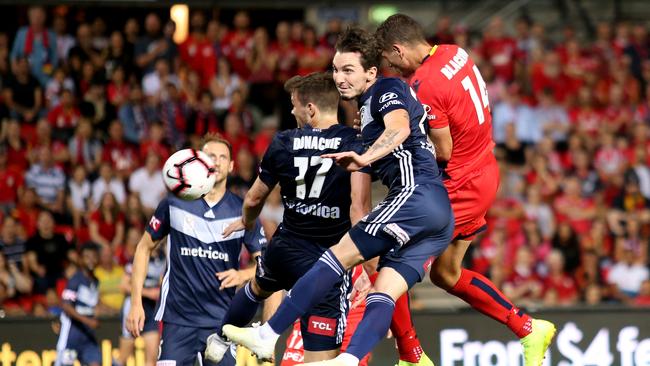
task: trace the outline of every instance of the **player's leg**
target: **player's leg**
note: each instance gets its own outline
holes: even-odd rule
[[[390,328],[391,332],[395,339],[399,356],[398,366],[405,366],[416,365],[423,366],[432,365],[432,363],[422,348],[413,323],[411,316],[408,291],[396,301]],[[364,268],[369,274],[370,279],[373,284],[376,280],[378,274],[376,270],[378,265],[378,257],[364,263]]]
[[[134,354],[134,342],[133,338],[129,338],[122,336],[119,339],[119,355],[116,360],[117,366],[122,366],[126,365],[127,361],[130,356]]]
[[[158,358],[157,364],[162,366],[174,364],[177,366],[193,366],[197,360],[197,329],[169,323],[164,323],[163,327],[162,338],[160,345],[160,354]]]
[[[155,366],[158,356],[160,340],[160,335],[158,331],[151,331],[141,334],[144,342],[145,360],[145,366]]]
[[[348,315],[347,320],[347,324],[344,335],[343,340],[341,347],[341,352],[346,352],[347,348],[349,345],[353,335],[358,327],[363,317],[365,310],[365,302],[356,307],[351,309]],[[367,366],[369,362],[371,353],[369,353],[359,362],[359,366]]]
[[[77,353],[74,347],[74,337],[76,332],[72,328],[70,319],[66,317],[61,317],[61,326],[56,348],[57,352],[57,358],[56,356],[55,366],[71,366],[77,358]]]
[[[486,227],[485,215],[496,195],[498,183],[498,166],[492,163],[458,188],[448,190],[456,219],[456,227],[454,233],[455,240],[448,247],[432,264],[430,276],[433,283],[463,300],[480,312],[504,324],[523,341],[526,336],[533,335],[524,346],[524,354],[526,358],[526,365],[536,365],[541,361],[555,330],[554,326],[550,323],[533,319],[515,306],[490,280],[478,273],[462,267],[462,261],[473,237]]]
[[[101,366],[102,357],[100,349],[96,339],[86,338],[79,347],[78,352],[78,358],[79,362],[83,365],[94,366]]]
[[[200,366],[234,366],[237,364],[236,359],[236,349],[234,345],[229,345],[226,351],[219,362],[214,362],[206,358],[204,351],[206,348],[206,340],[215,332],[216,328],[192,328],[192,333],[191,337],[194,342],[192,346],[192,350],[195,357],[196,364]]]
[[[328,360],[337,356],[341,346],[347,324],[347,319],[350,303],[349,297],[352,286],[352,274],[350,270],[344,275],[343,275],[335,285],[329,289],[328,293],[322,301],[311,309],[301,317],[301,333],[303,338],[304,352],[304,362],[311,362]]]
[[[273,355],[275,344],[280,334],[292,325],[294,321],[305,313],[315,305],[321,302],[328,292],[343,275],[354,265],[361,262],[364,257],[347,233],[338,244],[325,251],[319,259],[295,284],[274,315],[265,324],[258,328],[238,328],[227,324],[223,329],[224,335],[234,342],[248,348],[261,359],[271,359]]]

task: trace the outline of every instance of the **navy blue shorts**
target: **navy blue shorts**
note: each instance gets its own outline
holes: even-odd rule
[[[258,259],[256,281],[263,290],[271,292],[282,290],[290,290],[299,278],[303,276],[316,262],[328,248],[283,231],[276,233],[261,255]],[[325,351],[339,348],[343,340],[346,324],[346,318],[349,307],[348,298],[351,288],[351,280],[349,271],[332,288],[321,303],[311,309],[301,317],[301,329],[305,351]]]
[[[451,242],[454,228],[454,218],[447,192],[443,185],[433,183],[390,190],[386,198],[381,202],[365,217],[350,230],[349,235],[366,260],[380,256],[380,267],[391,267],[403,276],[410,287],[423,279],[425,271],[424,264],[430,256],[439,256]]]
[[[196,364],[200,366],[206,365],[235,366],[236,349],[233,344],[220,363],[216,364],[205,360],[204,353],[208,336],[217,332],[217,325],[213,328],[200,328],[183,326],[169,323],[164,323],[157,366],[193,366]]]
[[[158,332],[159,330],[158,323],[155,321],[156,305],[155,301],[148,299],[143,298],[142,300],[145,316],[145,320],[143,329],[141,333],[154,332]],[[132,336],[126,327],[126,321],[129,312],[131,308],[131,297],[127,296],[124,300],[122,307],[121,316],[122,332],[121,337],[127,339],[132,339]]]
[[[61,329],[57,345],[57,358],[55,364],[57,366],[66,366],[73,365],[75,360],[78,360],[82,365],[86,365],[94,363],[101,364],[101,352],[97,341],[93,332],[78,325],[65,315],[61,317]]]

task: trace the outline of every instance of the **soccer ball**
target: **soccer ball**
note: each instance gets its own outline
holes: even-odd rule
[[[191,149],[184,149],[178,151],[169,157],[165,163],[162,171],[164,180],[168,190],[178,197],[184,200],[194,200],[204,197],[213,187],[216,180],[213,161],[204,152]]]

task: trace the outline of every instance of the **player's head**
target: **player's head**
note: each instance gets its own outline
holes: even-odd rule
[[[214,162],[216,179],[215,186],[225,183],[227,176],[233,171],[232,148],[230,143],[219,134],[207,134],[202,141],[202,151],[206,153]]]
[[[97,244],[90,242],[85,244],[81,247],[79,252],[80,256],[81,266],[88,271],[93,271],[96,267],[99,261],[99,248]]]
[[[381,52],[374,39],[369,33],[360,28],[349,28],[339,36],[336,45],[336,51],[333,61],[333,77],[337,88],[343,100],[349,100],[358,97],[370,87],[375,81],[377,77],[381,62]]]
[[[375,33],[375,37],[382,50],[382,56],[389,62],[391,66],[399,71],[403,75],[408,76],[416,70],[421,60],[420,56],[411,57],[417,46],[422,45],[428,46],[423,30],[420,24],[412,18],[406,15],[400,14],[394,14],[380,24]]]
[[[293,106],[292,113],[296,119],[299,128],[314,121],[318,121],[323,114],[332,115],[336,115],[338,109],[339,99],[339,93],[332,77],[332,74],[328,72],[317,72],[304,76],[295,76],[288,80],[284,85],[285,90],[291,95],[291,101]]]

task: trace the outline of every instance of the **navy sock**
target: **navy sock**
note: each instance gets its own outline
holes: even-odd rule
[[[336,282],[346,271],[329,249],[316,262],[311,269],[304,274],[294,285],[289,294],[284,300],[274,315],[269,319],[268,323],[275,333],[280,334],[289,327],[301,316],[316,304],[320,303],[325,296]]]
[[[218,327],[220,332],[224,324],[231,324],[240,327],[244,326],[251,322],[257,311],[259,305],[264,299],[255,295],[251,288],[251,282],[248,282],[245,286],[236,293],[223,319],[222,325]]]
[[[383,293],[371,293],[366,300],[366,308],[363,317],[352,338],[346,352],[360,359],[370,352],[380,340],[384,338],[390,327],[393,311],[394,313],[395,303],[391,297]]]

